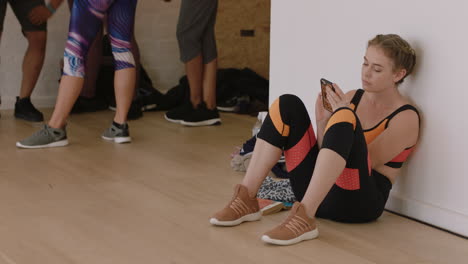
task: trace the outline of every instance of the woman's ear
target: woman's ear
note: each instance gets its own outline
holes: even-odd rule
[[[407,72],[405,68],[397,70],[394,74],[394,83],[397,83],[406,76]]]

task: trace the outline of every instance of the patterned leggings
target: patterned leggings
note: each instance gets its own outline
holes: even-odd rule
[[[377,219],[382,213],[392,185],[388,178],[371,169],[365,138],[359,120],[353,111],[348,108],[342,108],[335,111],[329,121],[325,130],[322,147],[334,151],[346,160],[346,167],[318,209],[317,216],[343,222],[367,222]],[[286,164],[294,194],[299,202],[303,197],[311,180],[319,150],[315,134],[307,111],[302,101],[294,95],[283,95],[273,103],[259,133],[258,137],[279,148],[284,149]]]
[[[115,61],[115,66],[116,70],[135,67],[135,61],[131,49],[131,40],[132,38],[137,0],[75,0],[72,7],[68,38],[64,54],[64,75],[79,77],[84,77],[85,73],[85,59],[88,52],[89,48],[101,27],[106,14],[107,14],[108,29],[111,41],[112,49]]]

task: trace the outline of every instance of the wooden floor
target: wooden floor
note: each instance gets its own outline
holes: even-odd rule
[[[320,238],[289,247],[267,246],[260,241],[261,234],[283,220],[287,213],[281,213],[265,217],[259,222],[243,224],[232,228],[213,227],[208,224],[209,216],[224,205],[231,198],[233,186],[240,181],[242,174],[233,171],[229,166],[230,154],[234,148],[248,138],[255,119],[251,117],[228,114],[222,114],[224,125],[215,127],[189,128],[164,121],[163,113],[145,113],[143,118],[130,123],[133,144],[118,145],[101,140],[100,134],[112,118],[110,111],[72,116],[68,126],[69,147],[40,150],[16,150],[15,141],[31,134],[39,126],[13,119],[11,111],[2,111],[0,122],[0,264],[59,264],[78,263],[82,264],[187,263],[375,263],[468,263],[468,241],[441,231],[386,212],[377,222],[369,224],[342,224],[319,219]]]

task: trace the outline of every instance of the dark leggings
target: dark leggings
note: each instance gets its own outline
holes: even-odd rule
[[[322,147],[334,151],[346,160],[346,167],[333,186],[319,207],[316,216],[343,222],[367,222],[377,219],[382,213],[392,185],[390,181],[383,175],[371,169],[365,138],[359,120],[353,111],[348,108],[340,108],[333,113],[325,129]],[[265,120],[258,137],[279,148],[284,149],[287,169],[289,173],[293,191],[297,200],[301,201],[309,185],[315,166],[319,150],[315,134],[307,111],[303,103],[296,95],[283,95],[273,103]]]

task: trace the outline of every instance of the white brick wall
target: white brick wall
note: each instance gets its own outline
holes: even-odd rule
[[[175,33],[178,15],[180,0],[174,0],[167,2],[160,0],[139,0],[136,22],[136,38],[141,50],[142,62],[151,77],[156,88],[165,91],[177,84],[179,77],[184,74],[183,64],[179,60],[179,53]],[[21,78],[21,67],[23,56],[27,46],[27,42],[22,35],[20,26],[9,7],[4,24],[4,30],[0,46],[0,94],[2,98],[1,109],[11,109],[14,105],[14,99],[19,93]],[[58,87],[59,69],[59,62],[62,57],[68,29],[69,13],[65,2],[49,22],[48,33],[47,55],[41,75],[31,99],[40,107],[49,107],[54,105]]]

